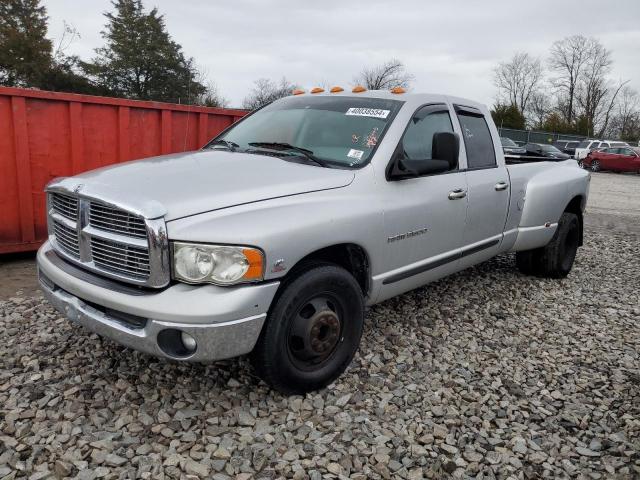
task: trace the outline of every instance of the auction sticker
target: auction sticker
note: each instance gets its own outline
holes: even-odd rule
[[[356,116],[363,116],[377,118],[386,119],[390,112],[390,110],[356,107],[352,107],[346,111],[345,115]]]
[[[347,155],[348,157],[358,159],[356,160],[360,160],[362,157],[364,152],[362,150],[350,149]]]

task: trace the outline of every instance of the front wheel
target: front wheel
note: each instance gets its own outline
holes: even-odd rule
[[[585,168],[584,163],[584,162],[581,158],[578,162],[578,166],[582,169],[583,169]]]
[[[564,212],[561,217],[556,231],[551,241],[544,247],[526,251],[516,252],[516,265],[522,273],[541,277],[554,278],[565,278],[572,269],[580,242],[580,222],[576,214]]]
[[[597,172],[601,170],[601,166],[599,161],[597,160],[593,160],[591,163],[591,169],[593,172]]]
[[[282,290],[271,309],[257,345],[251,355],[251,361],[258,375],[271,387],[285,394],[301,394],[322,388],[337,379],[350,363],[358,348],[364,324],[364,302],[362,290],[352,275],[344,269],[336,265],[323,263],[308,266],[283,284]]]

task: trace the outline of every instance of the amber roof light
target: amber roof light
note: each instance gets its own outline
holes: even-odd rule
[[[345,91],[343,90],[345,89],[339,86],[335,86],[331,88],[330,92],[333,93],[337,93]]]
[[[324,92],[324,89],[320,87],[315,87],[309,92],[313,94],[320,93]]]
[[[297,89],[293,90],[292,94],[295,95],[300,95],[305,93],[305,91],[301,89]]]
[[[356,85],[352,90],[353,93],[361,93],[366,91],[367,90],[364,86],[360,85]]]
[[[390,90],[392,94],[399,94],[406,93],[406,90],[398,85]]]

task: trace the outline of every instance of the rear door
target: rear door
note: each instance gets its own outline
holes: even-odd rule
[[[462,144],[467,166],[466,175],[468,195],[467,220],[463,237],[462,266],[467,266],[492,257],[499,251],[508,210],[510,194],[509,176],[504,162],[498,163],[496,156],[496,133],[492,134],[489,127],[490,123],[481,111],[476,108],[456,105],[455,110],[462,134]]]

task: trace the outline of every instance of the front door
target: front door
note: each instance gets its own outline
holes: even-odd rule
[[[458,268],[459,262],[456,251],[461,245],[467,211],[466,184],[465,173],[457,168],[445,173],[386,181],[381,190],[384,212],[384,224],[386,239],[385,271],[379,278],[382,284],[379,300],[401,293],[453,272]],[[412,160],[432,159],[432,139],[435,132],[454,132],[448,107],[442,104],[424,106],[417,110],[406,129],[396,154]]]
[[[498,165],[496,157],[496,144],[493,138],[498,138],[497,132],[492,136],[488,123],[483,113],[475,108],[456,106],[456,112],[462,133],[467,163],[467,171],[468,205],[466,227],[464,232],[461,256],[461,266],[466,266],[483,261],[493,256],[499,251],[507,216],[510,194],[509,176],[504,164]]]

